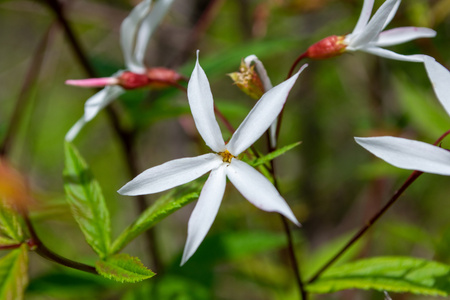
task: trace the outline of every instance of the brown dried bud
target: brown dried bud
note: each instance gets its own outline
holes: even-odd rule
[[[236,85],[237,85],[239,89],[248,95],[252,98],[256,100],[260,99],[264,93],[264,87],[260,78],[255,70],[255,65],[249,66],[242,60],[240,65],[239,72],[235,72],[228,74]]]
[[[346,36],[338,36],[334,35],[323,39],[309,47],[307,51],[307,57],[313,59],[325,59],[340,55],[344,52],[347,46],[344,41]]]

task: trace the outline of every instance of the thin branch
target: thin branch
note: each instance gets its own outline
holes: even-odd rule
[[[39,238],[32,224],[27,212],[22,213],[24,219],[31,237],[31,238],[27,243],[31,249],[35,251],[39,255],[42,257],[59,264],[74,269],[98,275],[98,273],[95,268],[95,267],[85,264],[68,259],[54,252],[47,248]]]

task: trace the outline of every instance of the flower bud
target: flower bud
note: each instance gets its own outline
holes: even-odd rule
[[[345,50],[347,46],[345,42],[345,36],[338,36],[334,35],[323,39],[309,47],[307,51],[307,57],[313,59],[317,59],[317,60],[330,58],[342,54]]]
[[[252,98],[256,100],[261,98],[264,93],[264,87],[260,78],[255,70],[255,65],[249,66],[242,60],[240,65],[239,72],[235,72],[228,74],[236,85],[237,85],[239,89],[248,95]]]
[[[144,74],[139,74],[128,71],[124,71],[118,78],[118,85],[119,85],[126,89],[134,89],[143,87],[148,85],[150,81],[148,77]]]
[[[146,70],[146,75],[149,81],[148,83],[151,87],[158,88],[162,88],[170,86],[176,85],[178,81],[179,81],[184,78],[179,74],[173,70],[161,67],[157,67],[155,68],[151,68]]]

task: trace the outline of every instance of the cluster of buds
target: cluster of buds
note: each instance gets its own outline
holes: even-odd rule
[[[147,69],[143,74],[127,71],[122,72],[116,77],[94,78],[78,80],[67,80],[65,84],[83,87],[102,87],[114,85],[118,85],[127,90],[141,88],[145,87],[162,88],[170,86],[177,86],[179,81],[184,79],[182,75],[173,70],[161,67]]]

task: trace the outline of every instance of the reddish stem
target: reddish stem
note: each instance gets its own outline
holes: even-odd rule
[[[308,54],[306,53],[308,52],[305,52],[299,56],[294,62],[289,71],[288,75],[286,79],[289,79],[292,75],[296,67],[302,59],[306,58]]]

